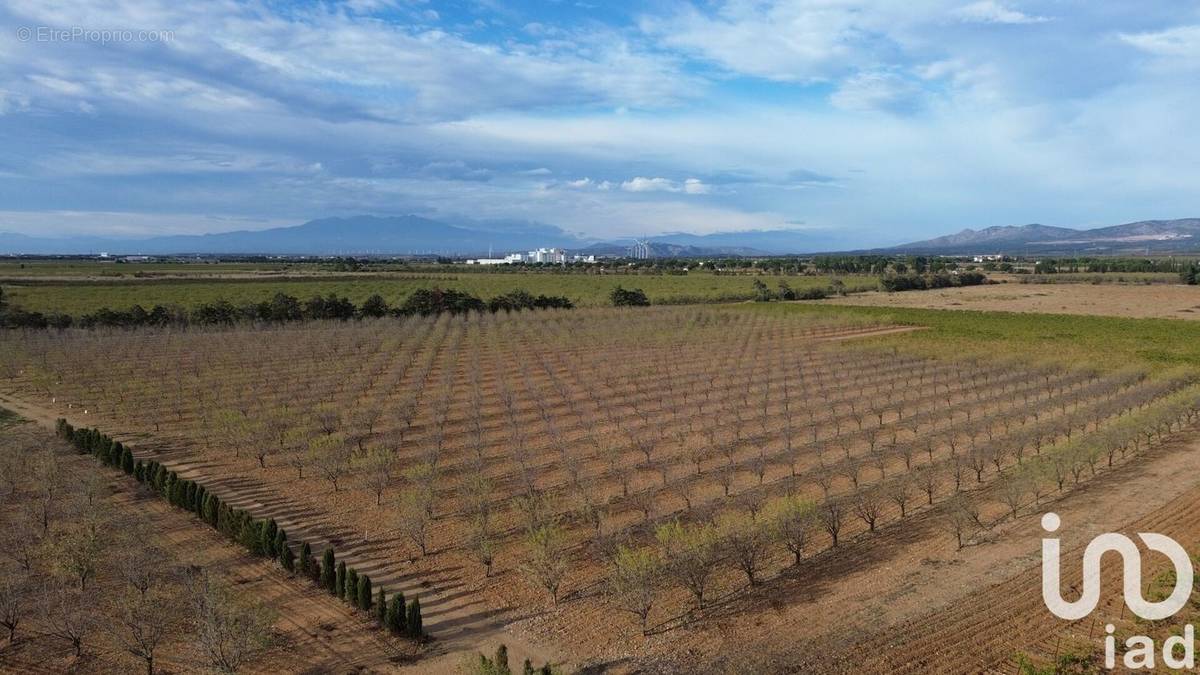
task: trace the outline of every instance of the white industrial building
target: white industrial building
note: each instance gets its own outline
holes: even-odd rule
[[[466,264],[487,265],[512,264],[519,263],[535,263],[564,264],[568,262],[595,262],[595,256],[585,256],[577,255],[569,256],[565,250],[560,248],[540,248],[526,253],[514,253],[501,258],[484,258],[467,260]]]

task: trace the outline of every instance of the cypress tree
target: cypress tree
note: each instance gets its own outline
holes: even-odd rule
[[[409,605],[406,621],[407,635],[413,639],[423,637],[423,632],[421,610],[419,596],[416,596]]]
[[[338,597],[344,599],[345,595],[346,566],[344,561],[338,561],[335,572],[333,593]]]
[[[406,610],[405,597],[403,592],[398,592],[391,600],[388,608],[386,624],[388,629],[394,634],[399,635],[406,632]]]
[[[536,675],[534,668],[530,659],[526,658],[524,661],[522,672],[523,675]]]
[[[145,467],[142,461],[138,460],[134,468],[133,475],[138,482],[145,482],[146,477],[145,474]]]
[[[324,552],[321,567],[321,584],[330,593],[336,595],[335,562],[335,555],[332,547],[328,547]]]
[[[312,577],[313,563],[311,547],[307,541],[302,543],[300,557],[300,569],[303,574]]]
[[[285,551],[291,553],[290,548],[287,544],[287,536],[285,531],[281,529],[278,529],[274,537],[273,547],[282,565]],[[293,553],[292,557],[293,561],[295,557]]]
[[[197,516],[203,519],[205,516],[205,508],[208,496],[206,488],[202,485],[198,485],[194,496],[193,509]]]
[[[343,597],[347,603],[358,608],[358,588],[359,576],[356,569],[349,568],[344,578],[345,584]]]
[[[240,532],[239,541],[253,555],[261,555],[261,527],[258,522],[249,517],[243,517]]]
[[[365,574],[358,577],[357,590],[357,606],[361,609],[369,612],[372,608],[373,597],[372,596],[372,584],[369,576]]]
[[[285,543],[282,547],[279,560],[282,567],[290,573],[295,573],[295,555],[289,546]]]
[[[500,675],[511,675],[508,652],[506,645],[502,643],[497,648],[494,659],[494,664],[496,672]]]
[[[132,475],[135,467],[135,460],[132,451],[127,448],[123,448],[121,459],[121,466],[123,471],[128,475]]]
[[[384,587],[380,586],[378,590],[376,602],[375,601],[376,617],[380,626],[386,627],[389,608]]]
[[[260,535],[259,548],[262,555],[266,557],[275,557],[276,553],[274,546],[277,529],[273,520],[267,520],[260,523]]]

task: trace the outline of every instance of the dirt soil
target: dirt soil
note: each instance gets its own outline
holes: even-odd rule
[[[99,466],[90,456],[62,455],[60,462],[81,464],[84,471],[99,471],[107,476],[108,500],[120,515],[123,511],[147,524],[153,540],[148,543],[168,552],[174,565],[202,567],[238,590],[262,601],[277,614],[274,630],[275,645],[252,661],[240,673],[397,673],[417,662],[424,649],[409,640],[391,637],[377,628],[371,620],[303,580],[289,577],[274,564],[251,556],[190,515],[138,490],[138,484],[128,477]],[[89,640],[89,653],[81,660],[75,659],[65,641],[36,633],[36,618],[18,641],[0,648],[0,672],[45,673],[65,672],[96,673],[136,671],[135,662],[120,651],[108,648],[100,637]],[[155,655],[156,670],[169,673],[206,673],[196,646],[171,640]]]
[[[1200,287],[1180,285],[1015,284],[1011,283],[968,287],[894,293],[870,292],[823,301],[828,304],[934,309],[946,309],[1115,316],[1135,318],[1165,318],[1200,319]]]

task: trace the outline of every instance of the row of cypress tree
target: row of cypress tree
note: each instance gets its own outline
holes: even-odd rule
[[[301,574],[358,609],[373,613],[382,627],[395,634],[417,639],[424,636],[419,596],[407,604],[402,592],[388,599],[382,586],[375,595],[370,577],[337,561],[332,546],[326,548],[321,561],[317,561],[308,542],[301,542],[299,560],[289,544],[286,532],[272,519],[256,519],[244,510],[229,505],[196,481],[184,478],[154,460],[136,460],[131,450],[96,429],[76,429],[61,417],[56,423],[56,433],[83,454],[91,454],[104,464],[118,469],[150,488],[174,506],[190,511],[231,540],[240,543],[253,555],[275,560],[289,573]]]

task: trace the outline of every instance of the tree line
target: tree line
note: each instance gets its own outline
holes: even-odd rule
[[[918,273],[890,274],[881,278],[880,283],[882,290],[889,292],[898,292],[912,290],[922,290],[955,287],[980,285],[987,282],[987,277],[983,273],[971,271],[963,271],[953,274],[943,272],[922,274]]]
[[[274,560],[289,574],[305,577],[356,609],[373,614],[380,626],[394,634],[416,639],[424,637],[420,600],[419,595],[407,603],[403,593],[398,593],[389,599],[383,586],[374,591],[371,577],[337,560],[333,546],[325,548],[321,561],[316,559],[308,542],[301,542],[298,557],[285,531],[272,519],[257,519],[246,511],[226,503],[199,482],[181,477],[156,460],[137,460],[129,448],[96,429],[76,428],[60,417],[56,423],[56,434],[70,444],[81,454],[91,454],[103,464],[121,470],[175,507],[189,511],[232,541],[241,545],[253,556]]]
[[[435,287],[416,290],[397,306],[391,306],[380,294],[372,294],[359,307],[345,297],[331,293],[325,297],[317,295],[305,301],[281,292],[266,301],[236,305],[224,299],[199,304],[190,309],[173,305],[154,305],[149,311],[138,303],[124,310],[105,307],[77,317],[62,313],[29,312],[6,302],[0,288],[0,328],[70,328],[211,325],[231,325],[239,323],[282,323],[321,320],[344,320],[404,316],[533,310],[538,309],[574,309],[574,303],[565,296],[534,295],[520,288],[486,300],[462,291]]]

